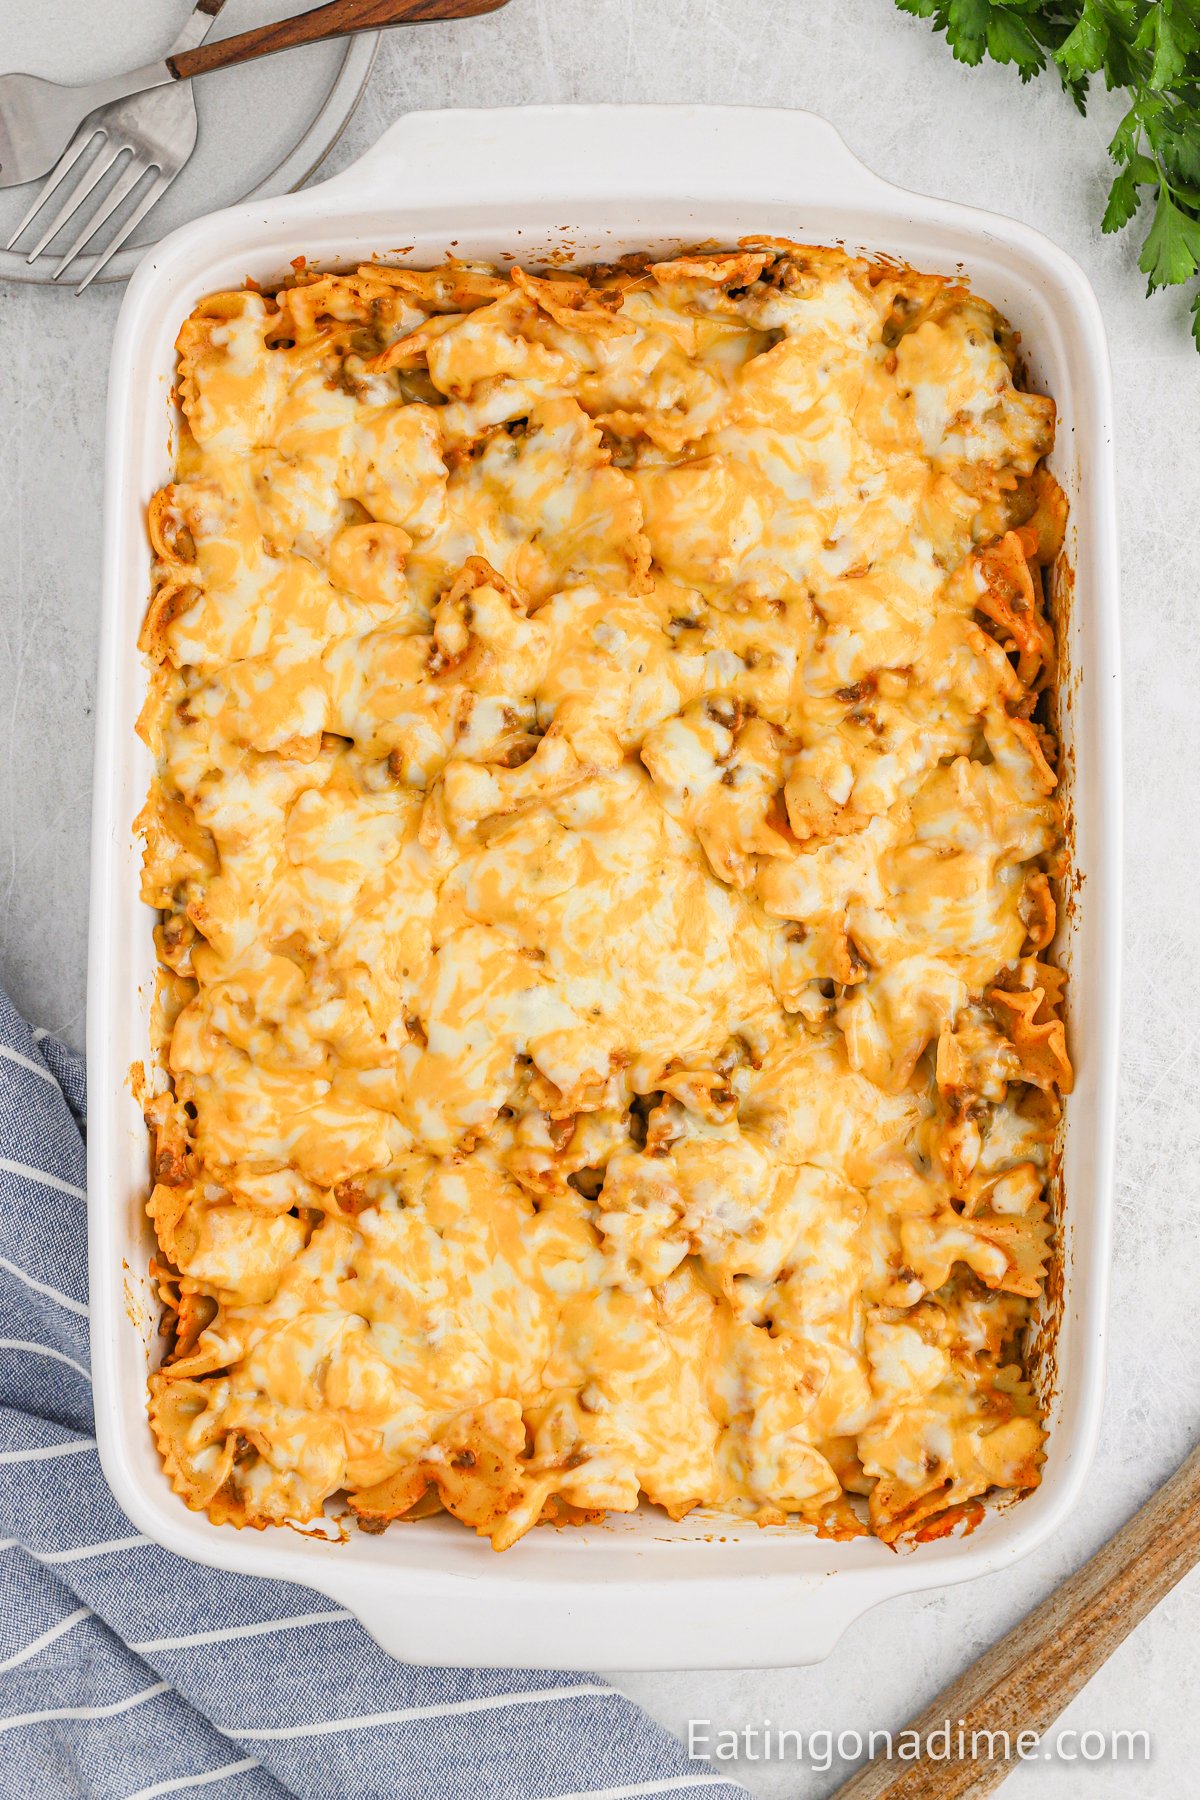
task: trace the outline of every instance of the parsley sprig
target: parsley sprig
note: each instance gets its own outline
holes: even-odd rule
[[[1108,149],[1119,169],[1110,188],[1101,228],[1108,234],[1128,225],[1148,200],[1154,211],[1139,259],[1150,292],[1190,281],[1200,273],[1200,0],[894,0],[901,11],[932,22],[935,30],[945,33],[955,58],[973,66],[985,57],[1015,66],[1024,82],[1053,65],[1080,112],[1084,112],[1091,78],[1102,74],[1108,90],[1124,90],[1129,104]],[[1192,302],[1193,334],[1200,349],[1200,291]]]

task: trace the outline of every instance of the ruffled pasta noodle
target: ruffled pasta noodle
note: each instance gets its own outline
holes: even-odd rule
[[[1047,705],[1056,659],[1042,576],[1061,550],[1066,504],[1044,462],[1055,437],[1053,400],[1024,390],[1006,322],[961,283],[823,249],[762,240],[733,251],[545,274],[452,262],[429,272],[382,266],[216,295],[197,306],[178,337],[181,434],[175,478],[150,506],[154,590],[141,641],[153,671],[142,728],[158,767],[145,813],[145,899],[159,912],[161,1090],[149,1108],[167,1358],[150,1383],[150,1418],[169,1478],[188,1505],[238,1525],[310,1520],[341,1496],[367,1530],[443,1508],[505,1549],[538,1520],[577,1521],[651,1502],[678,1519],[695,1507],[896,1540],[950,1529],[982,1494],[1036,1485],[1044,1433],[1021,1345],[1045,1276],[1059,1096],[1070,1086],[1059,970],[1049,961],[1064,837]]]

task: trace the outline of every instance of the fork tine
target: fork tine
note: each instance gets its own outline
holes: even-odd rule
[[[125,150],[124,144],[112,147],[106,138],[97,155],[84,171],[79,180],[72,188],[59,210],[27,256],[26,263],[32,264],[62,227],[77,211]]]
[[[154,165],[132,152],[128,163],[95,212],[81,227],[75,238],[61,258],[51,279],[57,283],[81,250],[112,215]]]
[[[98,255],[84,279],[75,291],[78,297],[86,289],[149,212],[173,180],[176,172],[169,174],[160,173],[119,229],[105,251]]]
[[[97,126],[88,127],[86,121],[68,145],[58,163],[46,179],[26,213],[5,246],[6,250],[11,250],[21,235],[75,164],[101,128]]]

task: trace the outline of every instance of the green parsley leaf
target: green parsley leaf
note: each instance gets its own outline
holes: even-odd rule
[[[1192,304],[1191,310],[1192,314],[1192,334],[1196,342],[1197,348],[1200,349],[1200,293],[1198,293]]]
[[[1142,123],[1139,111],[1136,105],[1124,115],[1108,147],[1110,156],[1118,163],[1127,162],[1134,153],[1142,131]]]
[[[998,62],[1016,64],[1023,82],[1027,81],[1046,67],[1045,55],[1025,20],[1007,8],[996,8],[987,27],[987,47],[989,55]]]
[[[1173,187],[1180,185],[1200,187],[1200,121],[1171,117],[1163,122],[1157,135],[1156,149],[1165,165]]]
[[[1118,173],[1111,186],[1102,223],[1102,232],[1107,233],[1117,231],[1129,223],[1137,212],[1140,202],[1140,193],[1132,167],[1126,167]]]
[[[1138,24],[1147,0],[1101,0],[1109,31],[1103,70],[1106,87],[1110,90],[1129,89],[1136,93],[1140,90],[1145,55],[1137,48]]]
[[[1180,284],[1190,279],[1200,267],[1200,220],[1189,217],[1176,205],[1167,189],[1160,186],[1153,223],[1139,259],[1139,266],[1148,276],[1148,293],[1163,286]]]
[[[1077,23],[1056,54],[1055,60],[1072,81],[1080,81],[1102,69],[1109,44],[1109,23],[1095,0],[1085,0]]]
[[[991,0],[949,0],[946,9],[946,33],[955,58],[971,66],[979,65],[987,48],[987,32],[992,9]]]
[[[1140,175],[1136,167],[1130,164],[1121,171],[1108,191],[1108,204],[1105,208],[1105,217],[1101,223],[1100,230],[1119,230],[1130,222],[1142,201],[1139,188],[1157,179],[1157,170],[1148,157],[1138,157],[1139,162],[1150,162],[1150,176]]]
[[[1136,39],[1137,47],[1152,51],[1153,60],[1146,84],[1153,90],[1169,89],[1183,72],[1186,65],[1186,53],[1176,34],[1171,12],[1165,3],[1154,6],[1148,11]]]

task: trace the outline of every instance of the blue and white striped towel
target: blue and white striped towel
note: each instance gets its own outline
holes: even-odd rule
[[[201,1791],[217,1800],[621,1800],[637,1796],[745,1800],[745,1789],[688,1761],[683,1747],[615,1689],[581,1675],[412,1668],[386,1657],[352,1617],[304,1588],[210,1570],[180,1559],[137,1535],[107,1489],[94,1449],[87,1318],[83,1061],[46,1036],[33,1034],[0,991],[0,1794],[7,1800],[136,1800]]]

